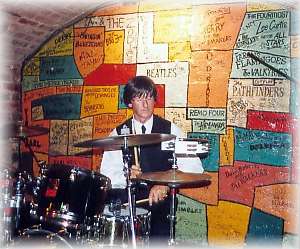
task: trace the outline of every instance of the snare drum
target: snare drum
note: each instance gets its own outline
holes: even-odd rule
[[[128,206],[126,209],[122,208],[120,213],[118,216],[110,211],[108,205],[106,205],[102,215],[94,217],[94,222],[91,228],[89,237],[97,241],[104,246],[125,246],[131,244],[131,231],[129,211]],[[141,208],[136,208],[136,216],[134,220],[135,232],[137,245],[144,246],[149,244],[151,214],[148,210]]]
[[[51,229],[51,226],[66,227],[77,227],[78,224],[82,224],[86,217],[92,217],[103,212],[107,190],[111,187],[109,178],[99,173],[85,169],[66,165],[54,165],[48,168],[47,176],[41,188],[41,195],[38,201],[36,214],[41,222],[47,225],[47,229]]]

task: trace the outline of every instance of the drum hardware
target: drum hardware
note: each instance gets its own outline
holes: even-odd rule
[[[44,173],[41,173],[39,179],[41,184],[37,184],[39,194],[37,199],[37,203],[33,203],[31,207],[30,214],[34,220],[42,224],[42,226],[48,230],[52,230],[65,229],[71,234],[69,231],[73,231],[71,235],[78,239],[78,233],[82,233],[81,231],[86,219],[102,212],[107,190],[111,187],[109,179],[99,173],[85,169],[68,165],[50,165],[44,168],[43,163],[41,168]],[[81,232],[77,232],[79,228]]]
[[[107,204],[104,209],[102,214],[93,218],[93,222],[89,228],[89,237],[90,241],[94,241],[98,243],[105,248],[107,247],[114,246],[127,247],[129,242],[131,241],[131,234],[130,215],[130,211],[128,205],[125,209],[123,206],[117,216],[115,213],[110,211],[110,204]],[[149,246],[150,223],[151,219],[151,214],[148,210],[141,208],[136,208],[136,215],[134,218],[134,226],[136,237],[136,241],[139,246]]]
[[[62,246],[67,247],[65,248],[73,249],[73,248],[70,243],[59,234],[62,231],[56,232],[55,232],[41,228],[41,225],[36,225],[38,226],[33,226],[24,230],[19,238],[19,241],[16,241],[15,245],[17,246],[18,244],[22,243],[22,245],[29,246],[35,246],[31,242],[34,241],[41,243],[36,246],[41,246],[42,243],[43,247],[48,240],[48,244],[55,248],[55,245],[60,246],[59,249]],[[27,239],[32,239],[30,240],[25,240]],[[29,244],[27,245],[28,242],[30,242]]]
[[[2,230],[1,239],[5,245],[9,245],[12,241],[12,237],[13,233],[12,229],[13,217],[12,208],[14,204],[12,200],[11,185],[12,178],[9,173],[8,169],[4,169],[2,173],[2,169],[1,171],[1,186],[1,197],[0,201],[1,219]]]
[[[167,171],[143,173],[135,180],[148,182],[154,184],[167,185],[170,189],[171,201],[170,210],[170,214],[168,218],[170,219],[170,236],[168,241],[168,245],[171,246],[176,245],[175,235],[176,213],[175,207],[176,197],[178,190],[178,188],[183,187],[203,187],[208,185],[212,182],[210,181],[211,177],[209,175],[202,173],[186,173],[178,170],[177,161],[175,151],[173,154],[173,162],[172,169]]]
[[[39,126],[28,126],[28,124],[25,124],[24,126],[24,122],[20,120],[20,121],[15,122],[17,123],[6,124],[3,129],[6,131],[5,133],[7,137],[14,138],[25,138],[35,136],[43,135],[48,133],[50,129]]]
[[[20,228],[19,227],[20,219],[20,211],[22,203],[24,200],[24,195],[25,181],[22,175],[22,173],[18,173],[16,184],[15,202],[17,204],[15,205],[16,211],[16,229]]]
[[[204,157],[208,155],[209,149],[208,140],[204,139],[192,138],[175,138],[177,139],[164,143],[162,143],[162,150],[167,151],[174,151],[176,155],[176,156],[185,157],[189,157],[194,155],[197,156]]]
[[[149,201],[149,198],[144,198],[146,199],[141,199],[136,201],[135,204],[139,204],[144,203]],[[127,203],[123,203],[122,206],[123,207],[127,207],[128,205],[128,201]]]
[[[124,143],[122,147],[123,163],[123,170],[126,181],[127,191],[128,196],[129,212],[129,216],[132,240],[132,245],[134,249],[136,248],[136,235],[134,225],[134,213],[133,209],[135,209],[135,207],[133,205],[132,196],[133,198],[132,189],[132,182],[130,178],[130,167],[131,165],[129,164],[130,160],[130,152],[128,146],[128,137],[126,136],[124,136]]]

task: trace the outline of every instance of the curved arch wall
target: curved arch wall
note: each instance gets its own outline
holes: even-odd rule
[[[136,75],[147,75],[156,82],[159,94],[155,112],[179,125],[189,138],[205,138],[209,140],[210,154],[202,160],[206,171],[212,178],[212,184],[205,188],[180,189],[176,231],[179,240],[189,240],[206,245],[239,245],[266,242],[274,245],[293,244],[297,239],[297,204],[294,199],[297,190],[296,175],[297,170],[296,159],[299,143],[295,135],[299,114],[296,107],[297,92],[296,83],[251,58],[248,53],[253,54],[290,77],[296,77],[299,40],[296,24],[296,10],[279,4],[256,4],[244,1],[237,3],[229,1],[217,4],[200,2],[192,4],[178,2],[151,4],[141,1],[136,3],[113,5],[105,9],[100,9],[51,37],[35,54],[24,63],[22,73],[22,110],[25,123],[49,128],[48,134],[28,138],[38,160],[45,160],[49,164],[66,164],[98,171],[101,158],[101,148],[92,152],[74,146],[77,142],[106,137],[114,127],[131,115],[121,99],[123,88],[128,79]],[[36,164],[33,160],[34,175],[38,174]]]

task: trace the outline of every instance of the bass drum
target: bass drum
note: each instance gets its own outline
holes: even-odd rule
[[[62,236],[57,233],[48,230],[37,228],[29,228],[24,230],[22,234],[13,241],[15,242],[11,244],[10,248],[63,248],[67,248],[71,249],[73,248],[71,244]]]
[[[78,224],[82,224],[87,217],[92,217],[103,212],[107,192],[111,187],[110,179],[100,173],[81,168],[69,166],[70,165],[51,165],[47,172],[47,177],[41,185],[41,194],[37,204],[37,208],[32,212],[46,229],[57,231],[57,228],[64,227],[77,228]],[[53,227],[56,229],[51,229]]]
[[[100,245],[105,247],[108,246],[120,246],[124,247],[131,245],[131,228],[130,223],[129,208],[122,208],[120,214],[117,215],[109,210],[109,206],[107,204],[104,209],[103,214],[99,216],[95,216],[93,224],[90,230],[90,234],[88,237],[96,242]],[[134,222],[136,237],[136,244],[139,246],[149,246],[150,225],[151,219],[151,214],[148,210],[141,208],[136,208],[136,216]]]

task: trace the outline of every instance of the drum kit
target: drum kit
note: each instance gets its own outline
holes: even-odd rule
[[[113,150],[122,150],[124,174],[126,178],[128,199],[127,205],[116,203],[113,208],[106,202],[107,194],[111,187],[111,183],[109,178],[95,171],[69,165],[52,164],[48,165],[44,162],[37,159],[26,139],[28,137],[46,134],[48,129],[35,126],[30,127],[18,124],[9,127],[11,132],[9,136],[20,140],[19,145],[23,141],[31,153],[34,159],[38,162],[39,170],[38,177],[21,171],[11,172],[10,168],[1,170],[1,198],[0,205],[2,229],[1,238],[2,244],[9,247],[18,246],[27,242],[31,243],[41,239],[54,245],[72,247],[75,246],[98,246],[102,247],[111,246],[133,247],[140,246],[149,246],[151,213],[145,209],[136,207],[136,202],[132,189],[135,181],[169,186],[171,198],[169,219],[170,223],[170,237],[167,245],[176,245],[175,234],[176,214],[175,201],[179,188],[183,187],[206,186],[210,184],[210,176],[204,173],[186,173],[179,170],[176,164],[176,152],[184,152],[183,147],[191,148],[198,153],[208,153],[208,144],[206,140],[188,139],[176,140],[174,135],[157,133],[149,134],[132,134],[116,136],[84,141],[74,145],[78,147],[89,148],[97,148]],[[129,147],[159,143],[167,141],[174,141],[169,143],[166,149],[174,151],[172,169],[160,172],[143,173],[135,179],[130,179]],[[184,141],[184,145],[178,145],[176,141]],[[181,147],[178,151],[175,147]]]

